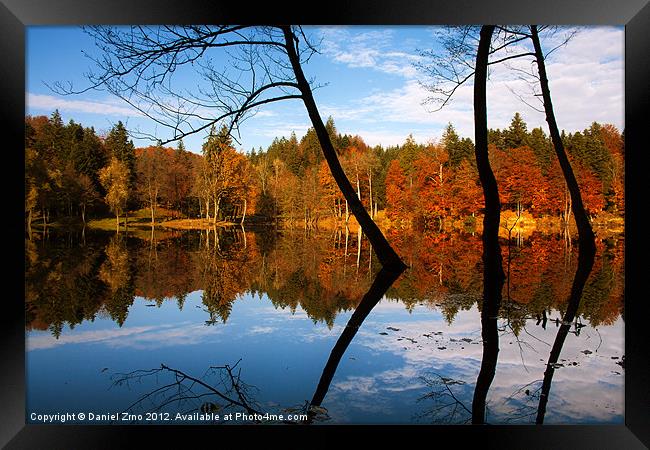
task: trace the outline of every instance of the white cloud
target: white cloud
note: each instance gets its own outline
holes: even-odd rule
[[[124,116],[141,116],[141,113],[113,99],[109,99],[105,101],[71,100],[73,99],[30,93],[26,93],[26,106],[29,111],[36,110],[52,112],[56,109],[65,112],[85,113],[105,115]]]
[[[253,131],[259,135],[271,138],[280,137],[284,136],[288,138],[292,132],[295,132],[298,139],[306,133],[311,124],[306,122],[288,122],[279,121],[275,122],[271,122],[256,124]],[[251,124],[251,129],[254,127]]]
[[[559,127],[570,132],[586,129],[593,121],[613,124],[622,130],[624,125],[624,78],[623,55],[624,34],[622,29],[611,27],[582,28],[568,44],[549,55],[547,69],[554,108]],[[471,80],[456,91],[450,103],[440,111],[432,112],[436,105],[422,105],[431,94],[417,82],[421,77],[408,76],[401,87],[376,92],[342,104],[327,104],[322,108],[323,112],[347,123],[343,131],[360,135],[370,144],[394,145],[402,143],[411,131],[420,143],[440,136],[445,125],[451,121],[461,135],[473,138],[474,132],[473,109],[473,84]],[[541,110],[543,106],[531,90],[531,86],[520,79],[512,68],[531,70],[531,58],[524,58],[492,67],[488,84],[488,126],[492,128],[507,128],[515,112],[520,112],[530,129],[541,126],[547,133],[546,117],[520,100],[517,95],[522,96],[526,102]],[[411,67],[411,58],[403,58],[403,52],[385,51],[392,36],[391,30],[353,35],[347,31],[336,28],[324,33],[325,41],[332,40],[326,47],[325,55],[338,62],[345,62],[351,67],[371,67],[384,71],[393,56],[400,56],[403,65]],[[554,47],[564,34],[558,34],[554,39],[541,42],[546,52]],[[431,134],[421,132],[422,126],[431,127]]]
[[[401,76],[407,78],[414,78],[418,73],[411,63],[418,60],[420,56],[409,52],[397,51],[391,48],[394,31],[390,29],[379,29],[357,33],[352,32],[347,28],[335,27],[331,28],[327,27],[320,30],[323,40],[322,53],[337,63],[345,64],[348,68],[368,68],[389,74]]]

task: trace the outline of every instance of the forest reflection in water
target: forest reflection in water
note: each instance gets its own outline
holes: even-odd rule
[[[328,398],[328,390],[342,357],[353,339],[363,339],[364,319],[383,314],[372,309],[383,298],[413,317],[422,311],[442,317],[450,330],[445,337],[414,321],[412,328],[384,327],[380,339],[394,333],[405,352],[415,349],[422,353],[414,359],[429,357],[433,372],[414,376],[417,393],[408,416],[398,421],[463,423],[469,420],[476,372],[468,369],[447,372],[436,364],[430,352],[452,350],[461,358],[465,348],[480,343],[480,302],[482,289],[481,238],[468,233],[395,234],[388,237],[410,266],[398,279],[381,273],[366,240],[342,230],[326,233],[245,231],[235,228],[205,232],[164,233],[157,230],[147,236],[58,233],[26,241],[26,302],[28,331],[47,330],[55,340],[62,340],[78,325],[99,319],[110,319],[120,327],[129,322],[129,311],[141,302],[151,311],[174,302],[180,315],[188,297],[199,294],[195,305],[200,311],[205,328],[227,324],[234,306],[246,296],[266,297],[277,310],[302,311],[315,325],[322,324],[332,332],[326,360],[317,363],[322,371],[304,396],[315,407],[326,406],[335,421],[354,422],[390,421],[367,411],[346,419],[345,399],[351,395],[342,379]],[[519,348],[521,362],[515,365],[528,372],[523,356],[546,360],[567,305],[571,286],[578,267],[577,250],[564,237],[535,234],[523,240],[503,241],[504,267],[507,277],[498,311],[498,333]],[[620,331],[624,286],[623,238],[598,239],[596,260],[573,318],[558,329],[579,336],[583,328],[589,330],[612,325]],[[523,398],[503,414],[493,411],[486,421],[505,422],[519,416],[531,421],[540,404],[541,374],[532,375],[530,386],[520,380],[497,381],[494,392],[516,392],[520,387]],[[621,405],[615,405],[610,416],[583,415],[585,421],[615,421],[622,417]],[[620,369],[621,339],[606,356],[612,367]],[[28,349],[38,349],[42,335],[28,335]],[[477,338],[456,338],[469,326],[479,331]],[[501,358],[496,372],[513,365],[511,354]],[[360,374],[348,374],[348,379],[361,386],[369,381]],[[338,315],[352,314],[345,327],[336,326]],[[551,341],[531,352],[533,339]],[[553,368],[575,363],[556,359],[549,366]],[[386,354],[385,342],[370,351]],[[594,386],[602,382],[596,373],[589,377]],[[240,348],[241,358],[246,359],[247,348]],[[469,324],[463,314],[474,312]],[[431,342],[431,349],[423,349],[424,341]],[[454,327],[461,331],[459,335],[452,334]]]

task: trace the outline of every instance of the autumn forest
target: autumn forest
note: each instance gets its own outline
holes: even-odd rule
[[[326,164],[313,128],[303,136],[277,137],[268,148],[253,149],[249,152],[237,151],[225,130],[213,130],[199,154],[186,150],[181,140],[176,148],[156,147],[135,148],[121,121],[104,136],[73,121],[63,125],[58,111],[49,116],[26,117],[26,225],[46,225],[57,221],[85,223],[89,219],[113,214],[118,219],[128,215],[128,210],[147,209],[155,222],[157,207],[173,212],[173,218],[205,219],[193,223],[201,229],[208,223],[254,221],[287,223],[294,226],[317,227],[322,219],[340,225],[350,222],[350,211]],[[346,173],[371,216],[385,218],[388,227],[443,230],[445,221],[459,220],[473,223],[484,207],[477,173],[472,139],[458,135],[450,122],[439,142],[417,143],[409,136],[402,145],[393,147],[368,147],[360,136],[340,135],[331,117],[325,125]],[[571,201],[549,139],[541,128],[529,129],[518,112],[507,129],[489,130],[490,161],[499,184],[504,210],[527,213],[534,218],[558,218],[569,223],[571,219]],[[620,218],[624,213],[624,153],[623,136],[613,125],[594,123],[586,130],[562,134],[590,217]]]

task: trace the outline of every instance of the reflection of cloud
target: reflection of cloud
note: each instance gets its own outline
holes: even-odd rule
[[[42,349],[46,349],[68,344],[75,344],[97,342],[104,342],[119,338],[123,338],[157,329],[160,327],[156,326],[144,326],[142,327],[130,327],[115,329],[80,332],[75,333],[73,332],[61,336],[57,339],[53,336],[49,334],[46,335],[28,336],[26,341],[27,351]]]
[[[174,328],[138,335],[134,335],[131,340],[123,340],[119,339],[108,342],[108,345],[114,347],[126,347],[143,350],[147,350],[172,346],[187,345],[191,345],[203,342],[206,336],[220,334],[224,331],[222,327],[214,326],[205,326],[204,324],[190,325],[186,322],[183,324],[175,324]]]
[[[182,323],[120,328],[116,329],[77,332],[73,330],[69,333],[61,336],[57,339],[51,335],[28,336],[26,343],[27,351],[52,348],[68,344],[103,344],[112,348],[118,348],[127,347],[142,350],[158,348],[169,346],[197,344],[206,336],[221,333],[224,328],[214,327],[207,327],[203,324],[197,325],[190,325],[190,321]]]
[[[401,402],[405,410],[412,411],[417,398],[428,391],[422,383],[420,376],[432,377],[434,373],[453,379],[464,381],[465,385],[452,387],[469,409],[482,358],[481,332],[477,327],[480,322],[480,314],[475,305],[471,310],[459,312],[451,326],[436,314],[432,320],[400,321],[405,316],[384,322],[384,317],[371,314],[360,330],[351,347],[359,360],[368,354],[361,349],[369,349],[371,355],[389,353],[401,358],[402,366],[363,375],[355,374],[336,378],[323,405],[336,414],[337,419],[344,420],[344,416],[338,416],[339,409],[352,408],[361,411],[374,411],[378,402],[386,401],[394,407]],[[595,329],[585,326],[578,337],[569,333],[560,357],[565,366],[555,371],[545,423],[580,423],[622,421],[623,407],[623,370],[616,363],[623,354],[623,324],[620,318],[613,326]],[[525,389],[513,396],[516,390],[532,383],[528,388],[532,392],[541,385],[550,350],[549,346],[539,341],[553,343],[558,329],[550,323],[545,331],[541,327],[531,326],[529,321],[527,332],[520,332],[521,350],[514,335],[501,333],[497,370],[487,398],[491,423],[500,423],[515,416],[515,408],[528,404],[534,409],[538,400],[524,394]],[[435,405],[429,401],[422,404],[422,410]],[[531,418],[523,417],[519,421],[528,422]],[[388,325],[400,331],[387,330]],[[526,366],[522,365],[522,352]],[[393,394],[400,390],[399,397]],[[584,350],[593,352],[585,355]]]
[[[264,320],[278,321],[291,320],[310,320],[305,311],[298,305],[293,312],[289,306],[283,307],[270,305],[268,306],[264,306],[256,307],[255,314],[259,316],[264,316]]]
[[[315,342],[317,340],[327,339],[331,338],[336,340],[343,331],[345,326],[339,325],[335,325],[330,329],[325,326],[317,326],[312,329],[307,329],[303,335],[296,337],[301,339],[302,342],[309,343]]]
[[[277,329],[273,327],[254,326],[249,330],[249,334],[266,334],[273,333]]]

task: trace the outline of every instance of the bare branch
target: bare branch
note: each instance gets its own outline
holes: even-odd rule
[[[85,74],[91,85],[76,91],[70,82],[58,82],[49,86],[54,92],[65,95],[79,94],[92,90],[105,90],[123,100],[138,114],[150,120],[159,127],[157,131],[167,130],[167,136],[148,136],[148,138],[165,144],[205,130],[223,121],[231,135],[239,135],[239,125],[254,115],[258,107],[278,101],[302,98],[287,56],[286,42],[281,27],[266,26],[222,25],[218,26],[141,26],[119,27],[101,26],[83,27],[93,39],[99,50],[98,54],[85,54],[96,66],[96,71]],[[301,27],[294,27],[294,33],[304,44],[299,56],[302,63],[318,52]],[[186,71],[198,72],[200,76],[194,87],[185,88],[178,82]],[[146,133],[136,132],[144,138]]]

